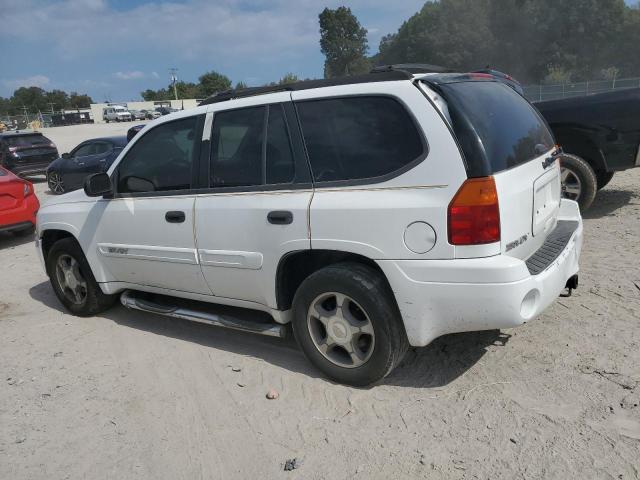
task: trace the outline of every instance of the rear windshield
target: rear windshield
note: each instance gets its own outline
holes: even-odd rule
[[[439,86],[448,105],[453,129],[464,153],[468,171],[470,176],[487,176],[520,165],[544,154],[553,148],[554,142],[552,135],[544,121],[531,104],[507,86],[499,82],[481,82],[476,81],[444,84]]]
[[[37,145],[43,144],[48,146],[52,142],[46,137],[42,135],[19,135],[21,136],[6,137],[5,140],[9,147],[19,147]]]

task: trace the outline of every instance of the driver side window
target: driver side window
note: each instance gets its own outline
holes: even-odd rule
[[[192,168],[197,151],[196,127],[198,117],[196,116],[161,124],[148,132],[134,144],[118,167],[117,180],[118,193],[136,193],[160,191],[183,190],[191,188]]]
[[[86,144],[79,146],[72,154],[73,157],[82,157],[87,156],[91,154],[90,152],[92,148],[93,144],[89,143],[86,143]]]

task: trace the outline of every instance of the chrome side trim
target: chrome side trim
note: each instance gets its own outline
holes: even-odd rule
[[[206,266],[211,266],[248,269],[257,270],[261,268],[263,264],[263,255],[258,252],[232,251],[220,250],[213,250],[199,249],[198,253],[201,265]]]
[[[98,253],[103,256],[108,257],[143,260],[198,265],[198,257],[195,249],[185,248],[160,247],[156,246],[142,245],[113,244],[108,243],[100,243],[97,245]]]

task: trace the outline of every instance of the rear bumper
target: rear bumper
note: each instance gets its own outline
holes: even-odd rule
[[[23,230],[35,226],[36,220],[36,215],[39,208],[39,203],[36,197],[32,194],[25,198],[18,207],[7,210],[0,211],[0,231],[12,231]]]
[[[560,295],[569,279],[579,272],[579,259],[583,238],[583,225],[576,202],[562,200],[559,219],[579,222],[565,247],[550,265],[537,275],[532,275],[523,260],[503,255],[474,259],[383,261],[378,262],[389,280],[401,312],[410,344],[414,346],[425,346],[441,335],[451,333],[516,327],[538,316]]]
[[[14,174],[19,175],[33,175],[44,174],[52,160],[47,160],[49,161],[44,162],[21,164],[16,164],[9,168]]]

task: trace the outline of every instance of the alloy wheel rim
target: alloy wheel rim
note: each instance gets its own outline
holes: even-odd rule
[[[563,197],[572,200],[577,201],[581,194],[582,186],[580,178],[571,170],[565,167],[561,167],[561,192]]]
[[[55,193],[64,193],[64,188],[62,178],[57,172],[53,172],[49,174],[48,182],[50,190]]]
[[[85,279],[79,269],[79,264],[75,258],[67,254],[63,254],[58,257],[56,264],[56,277],[59,286],[65,297],[75,305],[81,305],[85,303],[87,296],[87,284]]]
[[[356,368],[362,366],[370,359],[375,347],[375,333],[370,319],[365,310],[349,296],[336,292],[327,292],[318,296],[311,302],[307,316],[307,325],[312,340],[317,350],[328,360],[335,365],[345,368]]]

